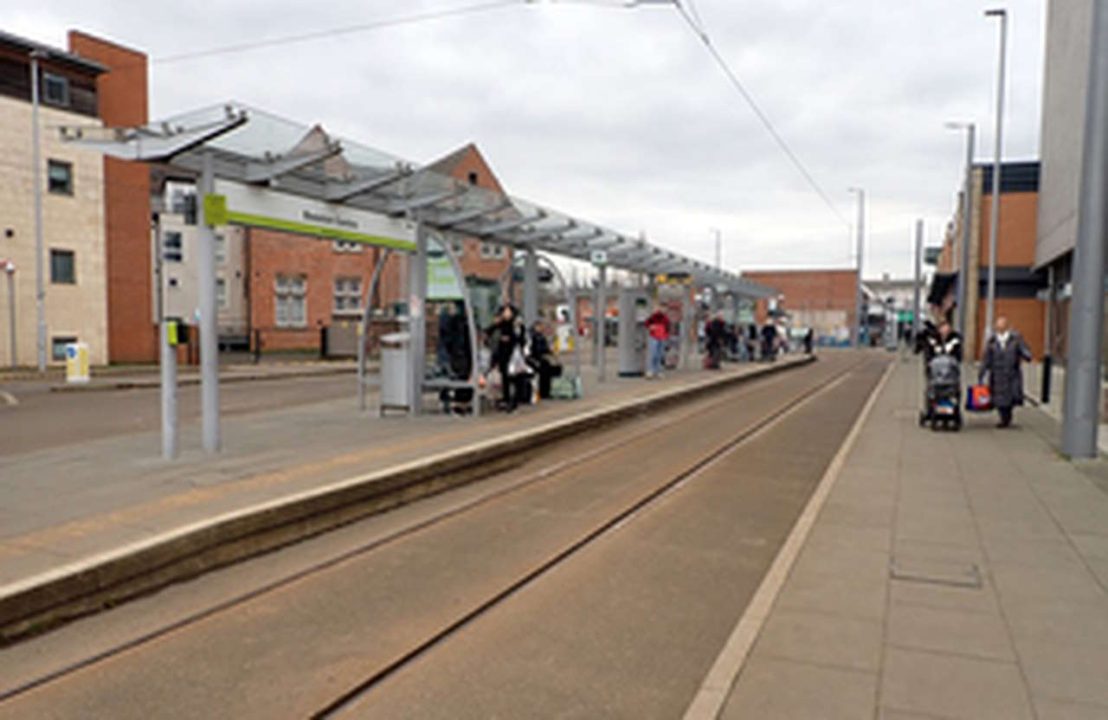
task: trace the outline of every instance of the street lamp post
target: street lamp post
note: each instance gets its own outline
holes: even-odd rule
[[[974,123],[947,123],[948,129],[965,129],[967,137],[966,146],[966,173],[963,197],[961,250],[956,294],[958,310],[957,319],[957,330],[964,336],[966,332],[966,324],[968,296],[968,277],[970,261],[971,219],[973,208],[972,190],[973,168],[975,147],[976,127]]]
[[[1098,456],[1099,409],[1101,398],[1101,358],[1104,306],[1105,240],[1108,235],[1108,109],[1108,8],[1102,0],[1094,3],[1092,38],[1084,124],[1084,152],[1078,214],[1078,229],[1073,262],[1073,291],[1070,308],[1069,345],[1066,360],[1065,391],[1063,408],[1062,451],[1072,459],[1092,459]]]
[[[997,245],[999,223],[1002,162],[1003,118],[1005,91],[1007,31],[1008,16],[1005,9],[992,9],[985,12],[986,17],[995,17],[1000,19],[1000,34],[996,115],[995,120],[995,138],[994,163],[992,176],[989,251],[989,260],[985,333],[991,332],[994,324],[995,312]]]
[[[717,271],[722,269],[722,238],[720,229],[716,228],[712,228],[711,230],[714,234],[715,238],[715,263]]]
[[[852,346],[856,349],[861,346],[861,330],[864,324],[863,311],[864,300],[863,295],[863,283],[862,279],[863,269],[865,190],[860,188],[848,188],[849,192],[856,193],[858,201],[857,212],[857,247],[856,252],[857,256],[856,301],[856,308],[855,321],[852,326],[851,335]]]
[[[30,65],[32,108],[32,154],[34,190],[35,236],[36,304],[37,334],[37,368],[40,373],[46,372],[46,357],[47,331],[45,315],[45,255],[43,233],[43,209],[40,146],[40,124],[39,117],[40,95],[39,60],[48,56],[46,52],[36,49],[30,53]]]

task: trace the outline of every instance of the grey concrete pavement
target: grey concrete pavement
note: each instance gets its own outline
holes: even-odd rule
[[[919,365],[901,363],[877,401],[771,611],[720,715],[728,720],[775,718],[939,718],[972,720],[1032,718],[1108,718],[1108,496],[1104,461],[1073,466],[1053,451],[1058,430],[1055,421],[1034,408],[1018,411],[1016,429],[995,430],[995,416],[971,417],[962,433],[936,433],[916,427],[916,411],[922,388]]]
[[[357,410],[352,383],[347,397],[272,411],[247,413],[224,420],[225,452],[211,458],[199,452],[198,426],[186,426],[182,434],[183,457],[172,463],[158,458],[158,433],[149,431],[0,457],[0,585],[8,585],[51,569],[231,511],[305,491],[373,470],[380,470],[525,428],[598,410],[634,398],[649,389],[678,388],[705,380],[704,372],[676,373],[652,385],[640,379],[618,379],[599,385],[586,373],[587,397],[578,401],[547,402],[510,415],[496,414],[473,420],[438,415],[384,419]],[[753,366],[731,367],[724,374],[748,373]]]

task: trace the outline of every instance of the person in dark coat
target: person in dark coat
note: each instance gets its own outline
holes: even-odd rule
[[[705,329],[707,357],[707,368],[712,369],[720,369],[722,359],[727,340],[727,328],[721,314],[716,314],[711,320],[706,323]]]
[[[988,340],[979,375],[979,382],[983,382],[987,375],[993,404],[1001,417],[997,427],[1004,428],[1011,426],[1014,406],[1022,405],[1024,400],[1021,363],[1033,359],[1028,346],[1018,331],[1010,329],[1007,318],[1002,316],[996,319],[995,332]]]
[[[502,402],[508,413],[515,410],[521,398],[513,390],[513,377],[508,370],[514,351],[525,344],[514,307],[508,304],[501,307],[492,326],[487,331],[491,344],[491,364],[498,369],[501,378],[502,390]]]
[[[768,321],[761,329],[762,343],[761,356],[763,361],[773,361],[776,355],[778,334],[777,327]]]
[[[553,353],[547,337],[545,324],[540,320],[536,320],[532,327],[530,339],[528,362],[538,375],[538,391],[540,399],[549,399],[551,395],[551,389],[552,379],[561,375],[561,366]]]

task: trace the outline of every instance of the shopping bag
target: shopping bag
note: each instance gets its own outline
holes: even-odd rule
[[[976,384],[967,387],[966,406],[966,410],[973,412],[986,412],[993,409],[991,394],[988,385]]]

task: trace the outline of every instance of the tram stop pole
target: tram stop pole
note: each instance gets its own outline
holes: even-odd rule
[[[538,264],[537,253],[533,247],[528,247],[524,258],[523,309],[523,318],[526,326],[529,330],[538,318],[539,299],[538,286]]]
[[[207,200],[214,192],[213,158],[210,151],[204,153],[198,192],[200,200],[197,204],[199,213],[198,231],[198,293],[200,336],[202,426],[203,450],[211,455],[221,450],[220,424],[220,401],[218,368],[217,305],[214,231]]]
[[[596,331],[595,335],[597,351],[597,377],[599,382],[604,382],[606,378],[606,307],[607,303],[606,294],[607,275],[605,263],[598,266],[598,281],[596,299],[596,307],[594,314],[596,321]]]
[[[1090,67],[1085,111],[1084,152],[1078,222],[1078,231],[1073,263],[1073,293],[1070,311],[1069,336],[1063,415],[1062,451],[1072,459],[1090,459],[1098,456],[1099,406],[1102,394],[1101,355],[1105,293],[1104,286],[1105,241],[1108,230],[1108,67],[1108,0],[1096,0],[1094,5]]]
[[[411,416],[417,416],[421,413],[422,399],[422,388],[425,371],[426,333],[427,259],[427,235],[423,222],[417,222],[415,235],[416,249],[409,262],[409,352],[410,364],[409,411]]]

